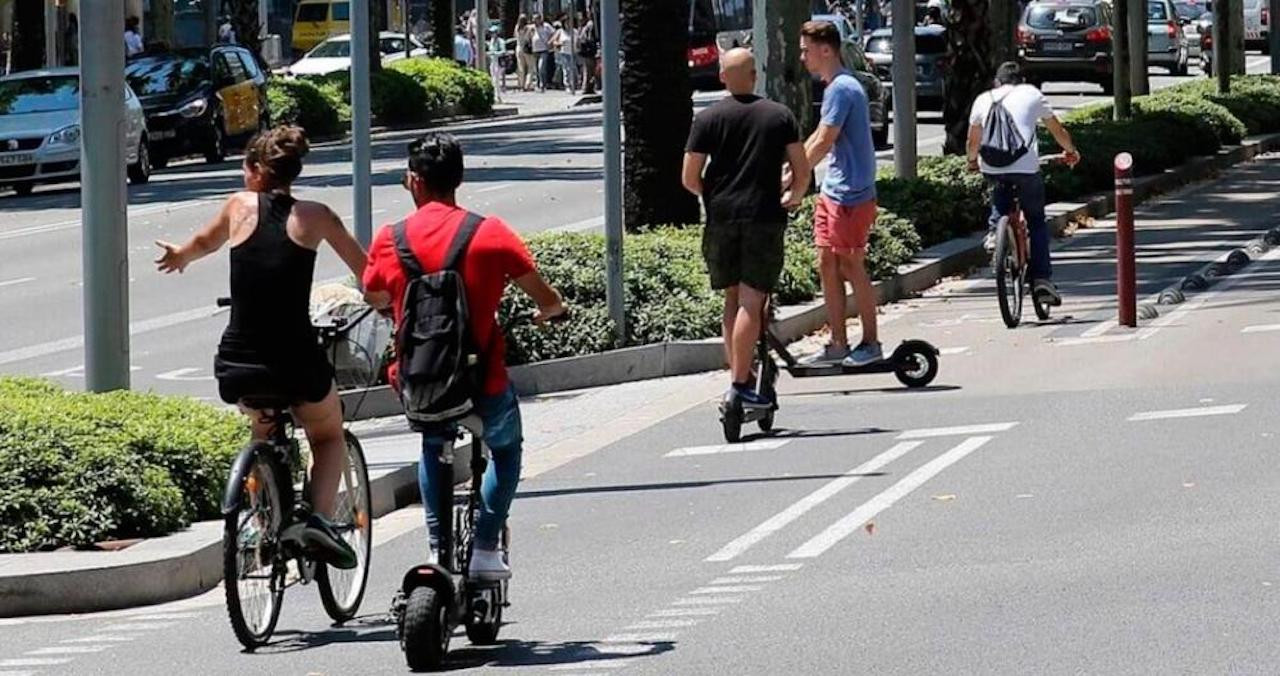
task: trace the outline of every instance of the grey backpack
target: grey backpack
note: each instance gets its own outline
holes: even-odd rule
[[[999,100],[992,93],[992,103],[983,126],[982,136],[979,148],[979,155],[988,166],[999,168],[1009,167],[1029,152],[1030,148],[1029,142],[1024,138],[1015,121],[1003,102],[1012,92],[1012,90]]]

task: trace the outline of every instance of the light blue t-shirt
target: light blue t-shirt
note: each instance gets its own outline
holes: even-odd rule
[[[821,124],[840,128],[840,134],[831,151],[832,160],[822,185],[821,193],[842,206],[853,206],[875,198],[876,157],[871,134],[869,104],[866,94],[857,79],[847,71],[841,71],[825,89],[821,111]]]

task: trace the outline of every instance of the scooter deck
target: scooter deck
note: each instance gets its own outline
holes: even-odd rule
[[[863,366],[847,366],[839,363],[831,364],[801,365],[783,365],[784,369],[794,378],[820,377],[880,373],[894,373],[897,366],[891,359],[875,363]]]

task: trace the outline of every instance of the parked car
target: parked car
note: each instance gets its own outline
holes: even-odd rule
[[[1148,50],[1148,63],[1154,66],[1166,68],[1174,75],[1186,75],[1190,56],[1186,37],[1183,30],[1185,24],[1178,16],[1171,0],[1147,0]]]
[[[1112,35],[1113,15],[1110,4],[1102,0],[1055,0],[1047,2],[1033,2],[1025,8],[1017,29],[1018,59],[1029,82],[1037,85],[1047,81],[1085,81],[1098,83],[1108,95],[1113,93],[1113,75]]]
[[[852,24],[843,15],[830,15],[819,14],[811,16],[813,20],[823,20],[833,22],[840,32],[842,40],[842,59],[853,75],[860,83],[868,99],[873,142],[877,148],[886,147],[888,143],[891,90],[881,81],[863,48]],[[819,118],[826,84],[816,76],[811,79],[813,84],[812,95],[815,120]]]
[[[345,71],[351,69],[351,37],[348,33],[326,39],[300,59],[286,69],[286,73],[297,76],[308,75],[322,75],[334,72]],[[405,35],[400,33],[384,31],[379,34],[379,50],[382,55],[381,62],[385,65],[405,58]],[[428,50],[416,37],[410,36],[411,56],[427,56]]]
[[[350,3],[346,0],[302,0],[297,5],[294,16],[291,45],[295,54],[307,52],[329,37],[350,32]]]
[[[240,145],[256,132],[269,126],[269,115],[266,98],[266,77],[248,50],[234,46],[220,46],[213,48],[147,54],[130,59],[126,65],[125,77],[138,96],[146,113],[150,135],[153,166],[162,167],[172,158],[192,154],[202,154],[209,163],[222,162],[229,146]]]
[[[19,196],[30,194],[36,184],[78,180],[80,170],[81,136],[79,102],[79,72],[76,67],[21,72],[0,78],[0,186],[11,186]],[[125,147],[128,179],[134,184],[146,183],[150,177],[149,141],[143,108],[133,91],[125,86]]]
[[[1213,73],[1214,58],[1213,51],[1213,16],[1212,12],[1205,12],[1197,22],[1200,35],[1201,54],[1200,59],[1201,68],[1205,75],[1212,77]]]
[[[1243,0],[1244,12],[1245,40],[1247,49],[1260,49],[1263,54],[1270,54],[1269,33],[1269,0]]]
[[[1187,42],[1189,59],[1194,60],[1199,58],[1201,54],[1201,18],[1209,12],[1209,4],[1193,0],[1189,2],[1176,2],[1174,6],[1179,22],[1182,27]]]
[[[943,85],[947,48],[945,27],[936,25],[915,27],[915,71],[916,93],[919,110],[941,110],[943,102]],[[876,73],[884,81],[891,82],[893,58],[892,49],[892,28],[874,30],[867,41],[866,51]]]

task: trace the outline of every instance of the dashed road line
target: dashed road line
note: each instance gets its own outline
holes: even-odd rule
[[[878,470],[924,443],[919,441],[900,443],[825,485],[726,545],[720,550],[705,559],[708,562],[723,562],[732,560],[771,535],[798,519],[806,513],[862,479],[866,475]]]
[[[136,631],[152,631],[166,628],[174,624],[174,622],[140,622],[136,623],[125,623],[109,625],[103,627],[103,631],[123,631],[127,632]]]
[[[665,633],[634,633],[618,634],[612,635],[604,639],[601,643],[643,643],[666,642],[672,641],[678,636],[674,633],[667,632]]]
[[[1238,414],[1246,408],[1247,404],[1212,406],[1182,409],[1151,411],[1134,414],[1127,419],[1131,422],[1200,417]]]
[[[646,616],[651,618],[713,616],[719,614],[720,610],[713,608],[671,608],[657,611]]]
[[[915,490],[948,467],[980,448],[991,440],[992,436],[975,436],[968,439],[917,469],[834,524],[790,553],[786,558],[793,559],[818,557],[886,509]]]
[[[714,585],[752,584],[773,582],[783,580],[784,576],[779,575],[777,576],[729,576],[716,578],[707,584]]]
[[[74,655],[99,653],[115,647],[111,645],[68,645],[66,646],[57,646],[42,648],[24,653],[27,655],[33,656],[54,655]]]
[[[963,355],[969,352],[971,348],[967,346],[958,346],[952,347],[941,348],[939,351],[941,356],[956,356]]]
[[[137,636],[94,635],[90,636],[70,639],[66,639],[61,642],[65,643],[119,643],[128,642],[136,640]]]
[[[1268,325],[1261,325],[1247,326],[1242,329],[1241,333],[1258,333],[1280,331],[1280,324],[1272,324]]]
[[[0,287],[15,286],[33,281],[37,278],[31,277],[23,277],[4,281],[0,281]]]
[[[744,600],[740,597],[718,596],[703,596],[699,597],[680,598],[672,603],[673,606],[701,606],[728,605],[739,604]]]
[[[723,586],[713,586],[701,587],[690,592],[689,595],[710,595],[750,593],[762,591],[763,587],[756,585],[727,585]]]
[[[1016,422],[995,423],[935,428],[925,428],[905,431],[898,436],[898,440],[933,438],[951,436],[963,436],[996,433],[1008,431],[1019,424]]]
[[[732,453],[767,451],[775,450],[787,444],[791,440],[762,440],[750,442],[731,444],[725,444],[679,448],[671,451],[663,457],[682,457]]]
[[[55,666],[70,663],[73,658],[46,658],[33,657],[27,658],[6,659],[0,660],[0,668],[17,667],[28,667]]]
[[[793,572],[801,569],[804,565],[800,563],[786,563],[784,564],[762,565],[743,565],[735,567],[729,571],[730,575],[776,572]]]
[[[692,627],[701,624],[702,619],[671,619],[667,620],[648,620],[635,623],[624,628],[626,630],[646,630],[671,629]]]

